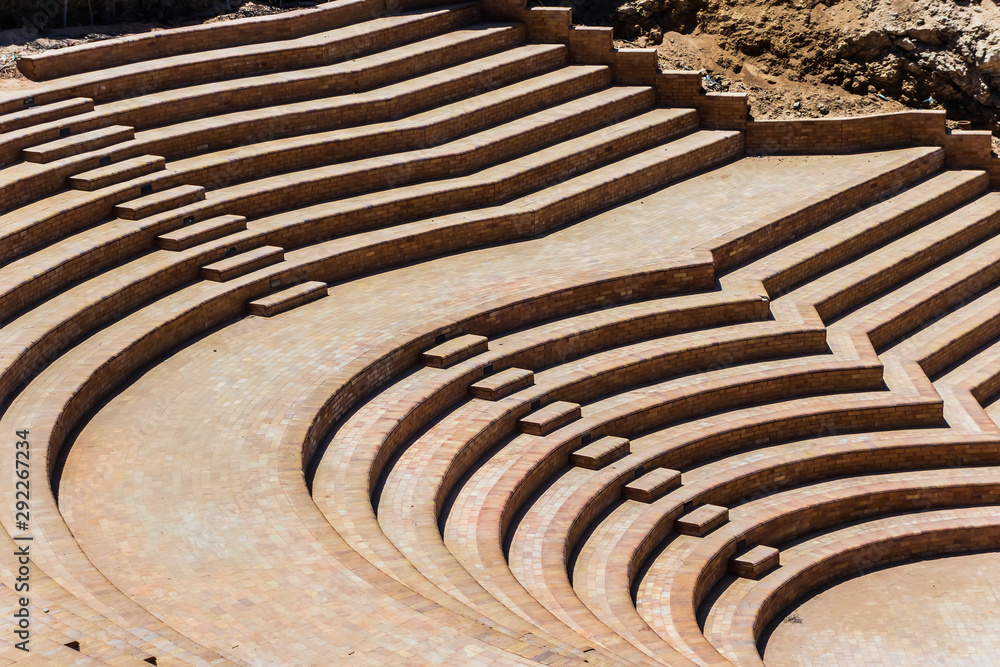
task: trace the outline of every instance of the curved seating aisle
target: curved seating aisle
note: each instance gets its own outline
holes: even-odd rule
[[[1000,384],[1000,200],[983,170],[951,169],[954,147],[918,146],[851,155],[744,158],[745,133],[709,124],[707,107],[664,108],[662,82],[631,70],[643,52],[592,53],[578,30],[565,45],[548,38],[561,10],[509,11],[490,2],[435,6],[344,0],[274,18],[140,36],[31,57],[21,67],[41,83],[31,94],[0,97],[0,429],[31,431],[33,476],[31,507],[35,664],[512,664],[761,665],[757,645],[771,619],[817,586],[865,568],[930,553],[959,553],[995,545],[1000,434],[995,421]],[[15,488],[5,483],[0,516],[13,554]],[[0,476],[13,480],[14,450],[0,455]],[[5,585],[0,611],[8,618],[18,601]],[[10,554],[0,560],[4,585],[18,567]],[[18,663],[23,653],[4,642],[0,657]]]

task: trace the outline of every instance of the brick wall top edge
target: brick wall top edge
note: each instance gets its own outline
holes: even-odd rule
[[[30,80],[43,81],[91,70],[195,51],[239,45],[256,41],[262,29],[274,29],[278,25],[287,31],[296,30],[296,37],[323,29],[321,21],[324,14],[339,13],[353,6],[384,5],[384,0],[332,0],[314,8],[298,10],[277,14],[206,24],[161,30],[58,49],[42,53],[22,56],[18,62],[18,67]],[[214,42],[197,41],[194,46],[182,44],[183,40],[190,40],[192,35],[198,35],[199,40],[214,40]],[[164,42],[178,41],[175,53],[169,50],[171,45]],[[151,56],[147,50],[156,42],[157,52]],[[273,39],[287,39],[291,37],[281,33]]]
[[[943,120],[947,113],[943,111],[928,111],[914,110],[912,111],[893,112],[881,114],[874,114],[852,117],[801,118],[791,119],[764,119],[754,120],[753,124],[776,126],[782,124],[822,124],[840,122],[864,123],[878,120],[909,117],[917,120],[922,116],[930,120],[939,117]]]

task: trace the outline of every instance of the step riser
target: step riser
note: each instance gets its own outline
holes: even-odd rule
[[[110,187],[105,195],[87,204],[69,209],[61,209],[36,222],[30,226],[8,235],[4,235],[0,244],[0,261],[12,260],[55,239],[75,232],[98,223],[102,220],[114,216],[114,208],[120,202],[133,200],[142,196],[141,185],[129,183]],[[173,172],[166,171],[155,173],[144,178],[154,183],[156,191],[168,189],[182,184],[182,176]]]
[[[389,103],[338,101],[322,108],[279,112],[268,118],[236,122],[220,128],[211,128],[200,131],[193,130],[181,136],[149,141],[142,146],[141,151],[173,159],[195,152],[202,153],[244,144],[249,136],[265,137],[269,140],[311,132],[335,129],[340,127],[386,121],[396,117],[413,114],[549,71],[565,64],[567,57],[566,49],[554,49],[542,54],[526,58],[484,71],[479,71],[459,79],[440,83],[412,94],[395,98]]]
[[[70,185],[74,190],[93,191],[135,179],[158,171],[162,171],[165,167],[165,161],[162,157],[154,160],[145,160],[140,163],[100,177],[88,178],[87,173],[70,178]]]
[[[8,133],[17,130],[58,120],[86,113],[93,110],[94,104],[92,99],[79,98],[68,100],[45,107],[34,107],[18,113],[11,114],[5,117],[0,116],[0,133]]]
[[[524,43],[526,36],[524,28],[520,26],[486,37],[472,39],[429,53],[423,53],[398,61],[372,66],[361,72],[339,73],[297,81],[288,81],[246,89],[222,92],[149,106],[115,116],[116,122],[142,127],[174,123],[201,116],[232,112],[238,110],[292,103],[299,101],[347,94],[375,88],[423,75],[429,72],[479,58]]]
[[[590,149],[523,172],[499,182],[457,187],[447,192],[408,198],[405,213],[408,218],[447,214],[458,210],[494,205],[528,192],[539,189],[660,143],[691,129],[692,117],[666,123],[654,128],[644,128],[631,134]],[[413,182],[458,176],[458,170],[467,173],[490,166],[494,154],[491,146],[479,152],[480,160],[472,161],[432,158],[424,161],[358,171],[351,174],[337,174],[327,178],[293,184],[280,190],[230,200],[227,209],[237,214],[261,216],[279,212],[293,206],[302,206],[348,196],[398,187]],[[544,132],[528,137],[540,143],[544,142]],[[510,151],[516,154],[531,153],[537,146],[521,151]]]
[[[318,44],[229,58],[223,61],[197,61],[167,69],[147,70],[73,88],[71,93],[100,102],[134,96],[136,89],[152,92],[162,89],[208,83],[218,80],[284,70],[317,67],[356,58],[370,52],[375,48],[386,49],[448,31],[479,21],[479,7],[470,7],[388,28],[375,34],[364,32],[330,44]]]
[[[22,151],[22,157],[29,162],[44,164],[75,155],[96,150],[133,139],[135,131],[130,127],[124,127],[119,130],[106,132],[101,136],[93,138],[86,138],[79,141],[73,141],[71,134],[68,142],[64,145],[50,147],[46,144],[35,148],[27,148]]]
[[[157,238],[157,244],[160,249],[171,251],[180,251],[227,236],[246,229],[246,219],[241,216],[228,216],[215,220],[209,220],[197,223],[187,228],[183,228]]]
[[[742,134],[733,138],[631,174],[612,183],[606,183],[541,208],[531,217],[507,215],[476,221],[463,226],[458,234],[456,229],[435,230],[421,234],[421,240],[409,237],[384,243],[375,248],[345,252],[329,270],[339,279],[381,266],[396,266],[403,263],[472,247],[530,237],[571,221],[587,211],[624,201],[654,187],[739,156],[743,150]],[[379,207],[316,218],[307,223],[268,236],[268,243],[294,247],[323,240],[335,228],[338,236],[361,232],[389,225],[398,219],[398,213],[389,206]],[[407,201],[408,216],[418,217],[417,210],[436,210],[440,202],[434,197],[425,197],[410,208]]]
[[[878,245],[892,240],[931,219],[935,218],[985,192],[989,187],[989,179],[984,173],[981,177],[936,197],[926,204],[895,217],[851,239],[848,243],[838,244],[835,248],[819,253],[792,268],[764,281],[765,287],[773,299],[812,279],[824,271],[855,260],[863,254],[871,251]]]
[[[430,155],[407,162],[375,167],[364,167],[322,178],[296,183],[279,190],[261,193],[255,196],[242,196],[230,202],[230,209],[245,215],[252,210],[257,217],[294,207],[420,182],[461,176],[532,153],[548,145],[568,140],[579,133],[586,133],[617,122],[642,108],[645,95],[609,107],[602,107],[471,150],[469,146],[459,155],[448,155],[432,150]],[[666,137],[692,129],[693,117],[666,127],[658,127],[643,133],[647,137],[612,143],[610,152],[593,151],[587,156],[577,155],[518,177],[509,179],[498,187],[486,186],[454,199],[456,206],[472,205],[475,201],[499,201],[593,167],[596,162],[612,161],[627,152],[633,152],[664,141]]]
[[[566,82],[528,96],[517,97],[429,129],[417,128],[347,140],[337,144],[343,160],[355,159],[376,152],[386,152],[446,141],[450,137],[472,132],[571,98],[574,82]],[[36,177],[28,183],[16,183],[9,187],[0,187],[0,199],[11,207],[24,204],[55,192],[65,186],[66,177],[100,167],[100,157],[108,157],[115,162],[149,153],[159,154],[154,148],[170,149],[175,156],[190,153],[192,144],[205,138],[203,132],[201,138],[188,135],[170,140],[129,142],[64,161],[70,163]],[[239,161],[211,165],[199,170],[190,171],[185,182],[220,187],[258,175],[273,173],[279,163],[281,170],[301,169],[328,163],[330,151],[328,144],[316,147],[284,151],[277,155],[271,154],[251,155]],[[234,132],[241,128],[262,141],[298,134],[298,125],[284,126],[283,114],[277,112],[273,118],[254,122],[252,127],[234,126]],[[536,59],[540,70],[553,69],[565,61],[565,53],[561,50]],[[234,136],[228,132],[211,132],[216,144],[203,144],[204,152],[234,145]],[[21,148],[46,140],[41,134],[37,141],[30,137],[12,146],[0,143],[0,155],[9,147],[11,151],[7,161],[17,160]],[[98,127],[101,123],[94,122],[90,128]],[[369,142],[376,142],[379,146],[369,146]],[[54,130],[50,139],[57,139]]]
[[[570,100],[587,92],[576,80],[567,81],[472,112],[427,128],[415,127],[345,139],[335,143],[337,159],[345,162],[375,155],[407,151],[448,142],[460,136],[477,132]],[[235,183],[268,175],[276,170],[275,161],[280,160],[281,170],[306,169],[330,163],[330,143],[286,150],[279,153],[251,155],[225,163],[226,182]],[[615,110],[610,112],[613,118],[624,117],[651,107],[655,100],[651,91],[613,104]],[[213,164],[200,169],[186,171],[189,182],[206,185],[218,181],[219,165]]]
[[[941,243],[937,243],[893,266],[889,273],[882,272],[854,285],[835,297],[826,300],[816,306],[817,311],[827,324],[857,306],[887,293],[919,273],[933,266],[944,263],[967,249],[1000,231],[1000,213],[996,213],[968,227],[961,232]]]
[[[264,246],[245,252],[206,266],[201,269],[201,274],[204,279],[219,282],[224,282],[284,261],[284,252],[282,248]]]
[[[169,210],[182,207],[205,199],[205,192],[203,188],[191,186],[181,186],[177,192],[163,191],[157,194],[153,193],[145,197],[124,204],[120,204],[115,207],[115,214],[120,218],[128,220],[138,220]]]

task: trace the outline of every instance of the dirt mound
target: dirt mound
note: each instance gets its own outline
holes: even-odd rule
[[[817,88],[814,99],[829,98],[814,107],[817,113],[845,110],[869,112],[897,108],[946,108],[952,118],[972,121],[973,126],[1000,130],[1000,8],[991,0],[970,0],[958,3],[953,0],[636,0],[608,9],[607,20],[623,43],[657,47],[666,66],[685,57],[688,67],[703,67],[718,89],[732,89],[740,82],[747,91],[772,93],[755,96],[765,115],[773,113],[766,98],[787,99],[794,90]],[[799,111],[807,100],[799,99]]]

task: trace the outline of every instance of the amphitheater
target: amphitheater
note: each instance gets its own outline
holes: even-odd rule
[[[611,29],[573,26],[570,10],[499,0],[437,5],[417,1],[337,0],[313,9],[114,39],[22,58],[18,66],[37,86],[0,95],[0,457],[4,554],[0,561],[0,665],[764,665],[763,645],[790,608],[852,584],[863,598],[869,577],[935,563],[959,573],[959,562],[1000,551],[1000,169],[988,132],[948,130],[943,112],[921,111],[847,119],[753,121],[743,95],[706,93],[695,71],[659,71],[654,49],[613,49]],[[869,664],[859,638],[830,630],[826,655],[801,664]],[[968,651],[935,664],[988,664],[989,632],[953,630]]]

